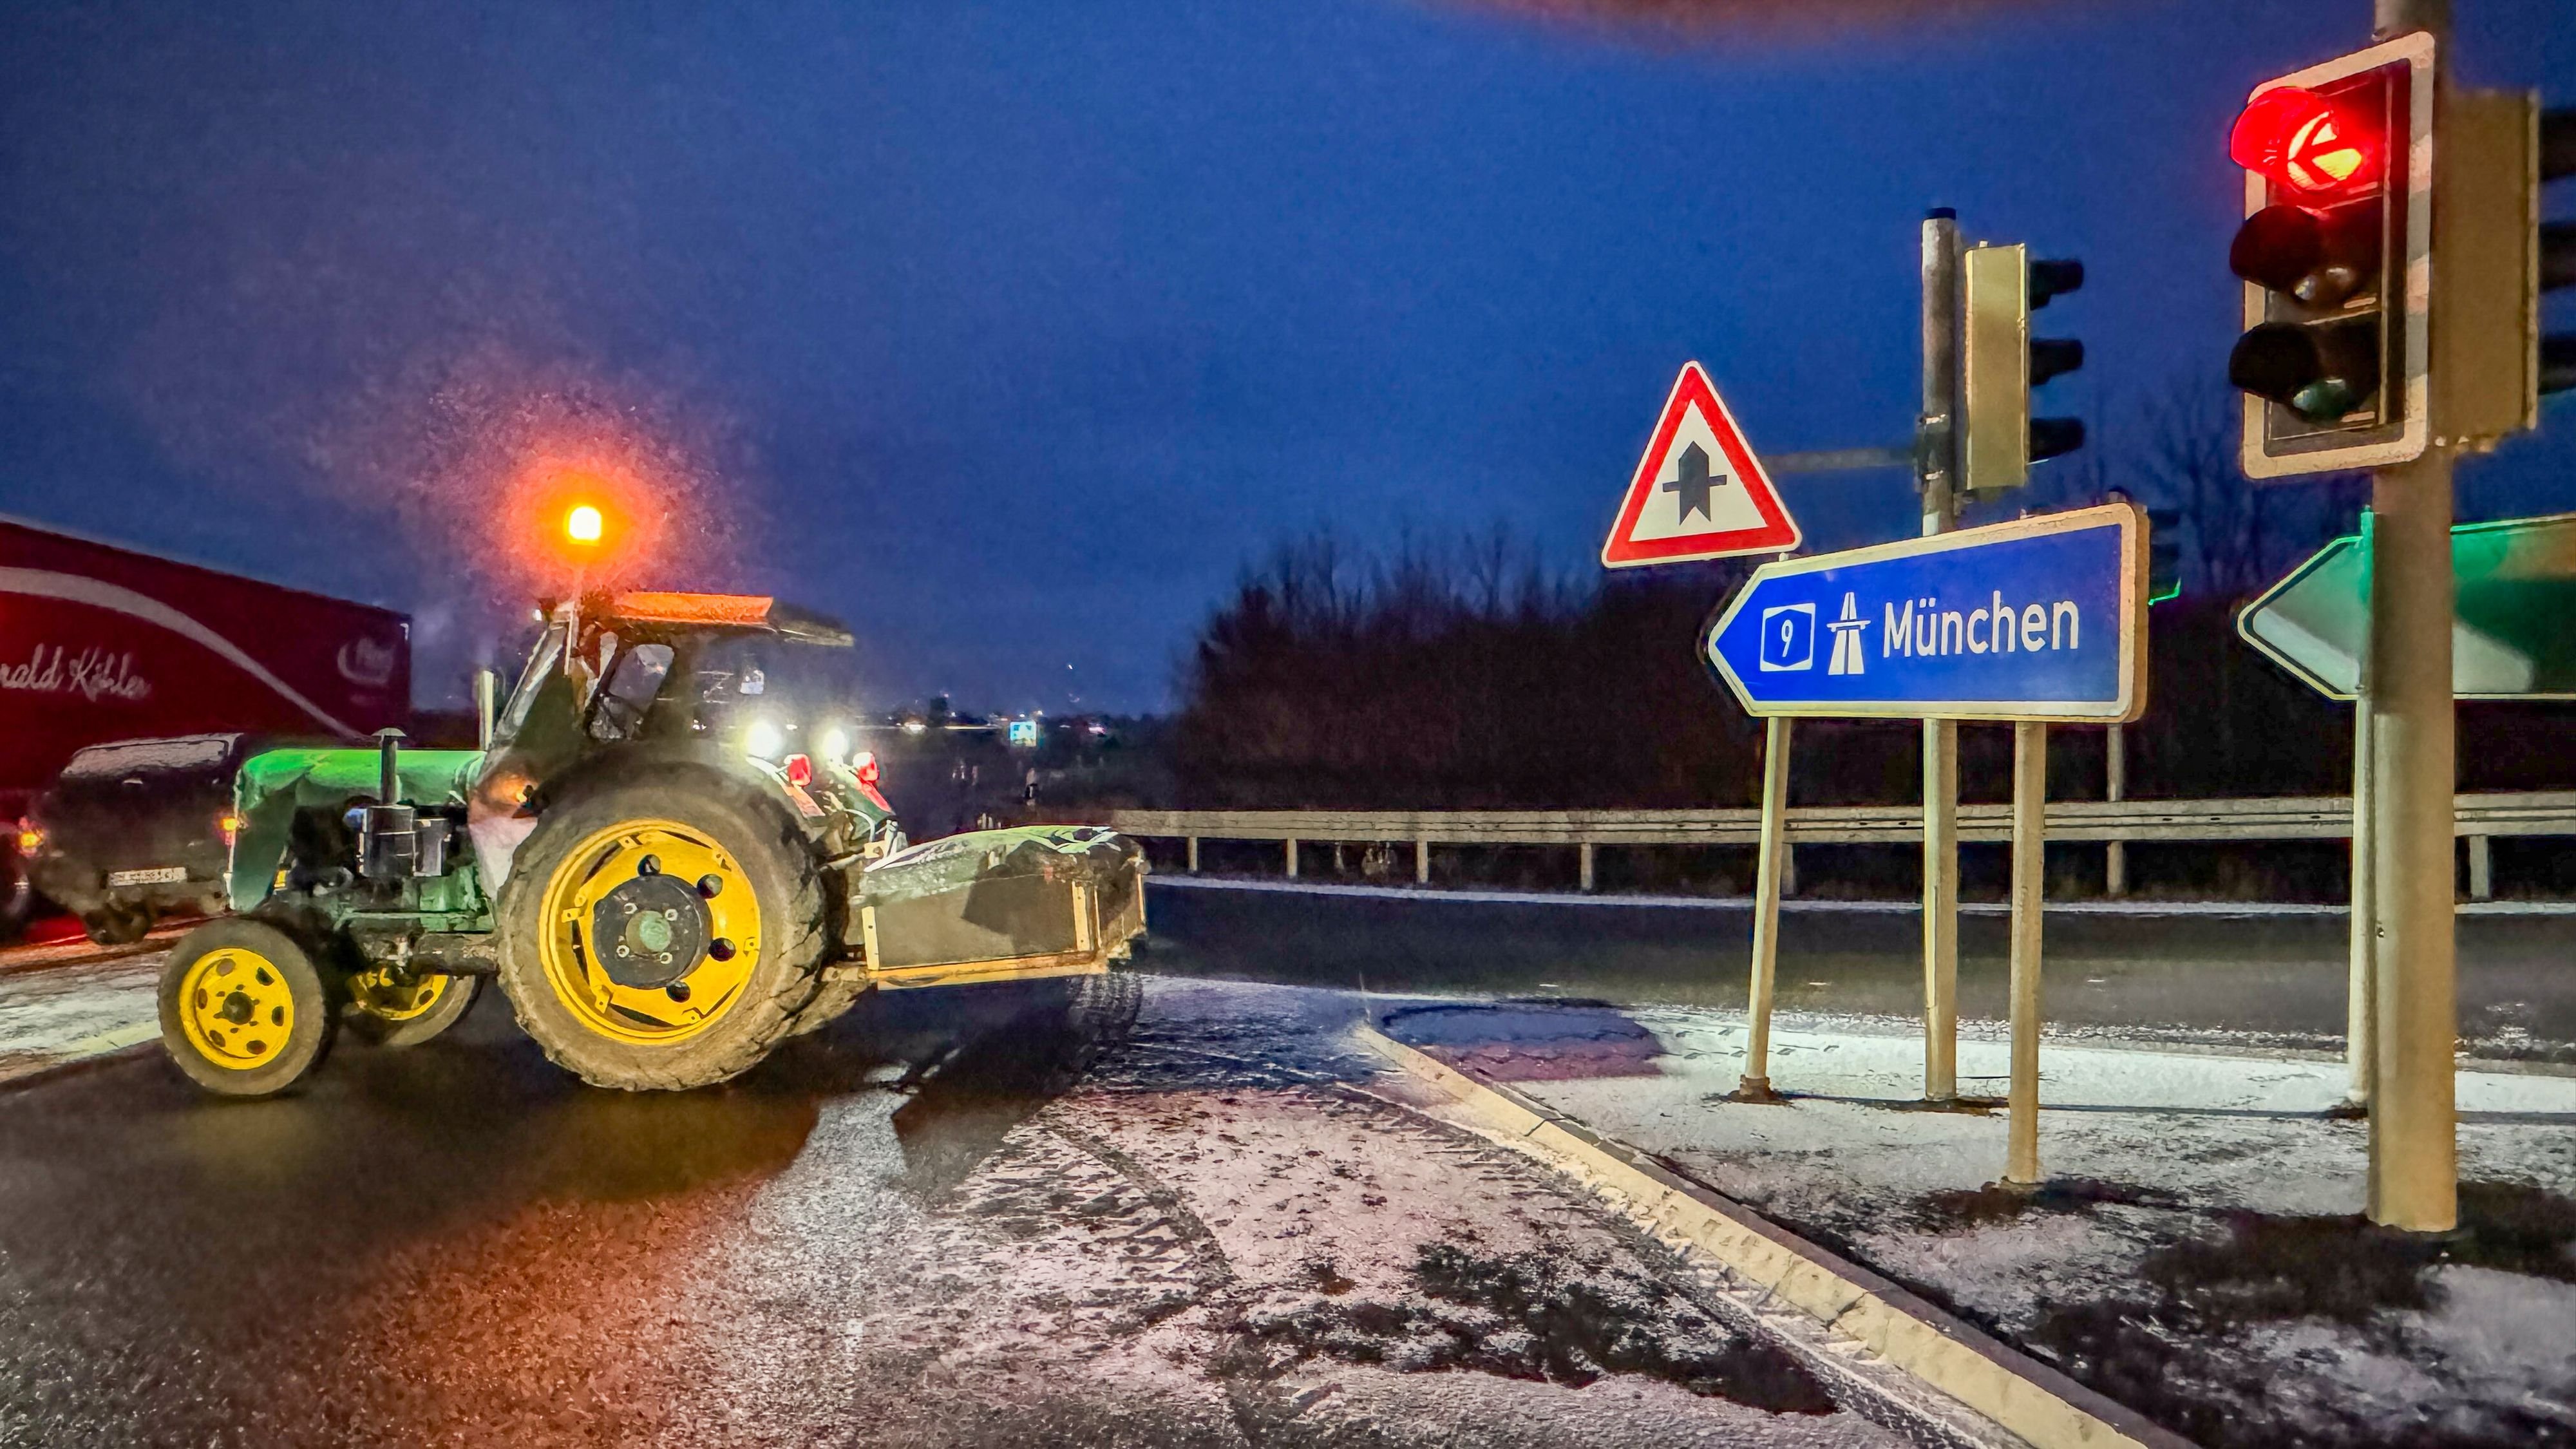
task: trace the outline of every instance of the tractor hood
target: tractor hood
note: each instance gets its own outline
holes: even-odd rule
[[[381,756],[377,748],[276,748],[245,760],[234,782],[234,813],[238,822],[228,883],[232,909],[244,912],[268,897],[276,871],[286,855],[296,813],[300,808],[338,806],[354,799],[374,802],[378,791]],[[400,802],[426,808],[462,805],[483,764],[483,753],[470,750],[402,749],[397,760]]]

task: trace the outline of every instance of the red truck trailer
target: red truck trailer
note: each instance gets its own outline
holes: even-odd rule
[[[405,722],[410,702],[409,620],[399,613],[242,577],[0,517],[0,819],[17,820],[81,747],[114,740],[243,732],[352,738]],[[25,900],[14,830],[0,844],[0,903]]]

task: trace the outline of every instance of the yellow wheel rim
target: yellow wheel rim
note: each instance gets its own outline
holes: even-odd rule
[[[446,975],[425,974],[404,979],[396,976],[389,968],[380,968],[349,977],[352,1003],[367,1015],[387,1021],[404,1022],[424,1016],[445,997],[454,978]]]
[[[751,884],[737,861],[699,830],[666,820],[635,820],[594,832],[566,855],[547,881],[541,905],[541,957],[549,985],[559,1001],[593,1032],[618,1041],[648,1045],[678,1045],[706,1032],[738,1002],[759,961],[762,944],[760,912]],[[596,910],[611,893],[650,874],[686,883],[704,915],[705,950],[692,962],[673,962],[681,973],[664,987],[620,984],[601,960],[613,943],[593,940]]]
[[[296,1010],[291,989],[276,964],[254,950],[224,946],[199,957],[187,970],[181,984],[179,1015],[187,1040],[200,1056],[224,1068],[247,1071],[267,1065],[284,1052],[294,1029]]]

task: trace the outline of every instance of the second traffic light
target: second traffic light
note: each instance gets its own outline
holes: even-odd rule
[[[2085,277],[2082,262],[2070,260],[2030,260],[2024,245],[1970,247],[1962,256],[1962,440],[1960,456],[1964,485],[1971,494],[1998,491],[2026,484],[2030,464],[2079,449],[2086,439],[2080,419],[2032,416],[2031,390],[2083,366],[2083,343],[2069,339],[2033,339],[2029,332],[2029,313],[2055,297],[2080,289]]]
[[[2174,599],[2182,593],[2181,560],[2181,516],[2178,509],[2170,506],[2148,506],[2145,511],[2149,527],[2149,606]]]

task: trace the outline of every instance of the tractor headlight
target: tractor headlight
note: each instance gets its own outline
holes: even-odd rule
[[[837,765],[848,761],[852,743],[849,731],[845,727],[835,726],[825,729],[819,740],[819,752],[824,761]]]
[[[776,761],[784,751],[786,742],[784,730],[772,720],[760,719],[748,724],[743,735],[743,747],[747,755],[766,761]]]

